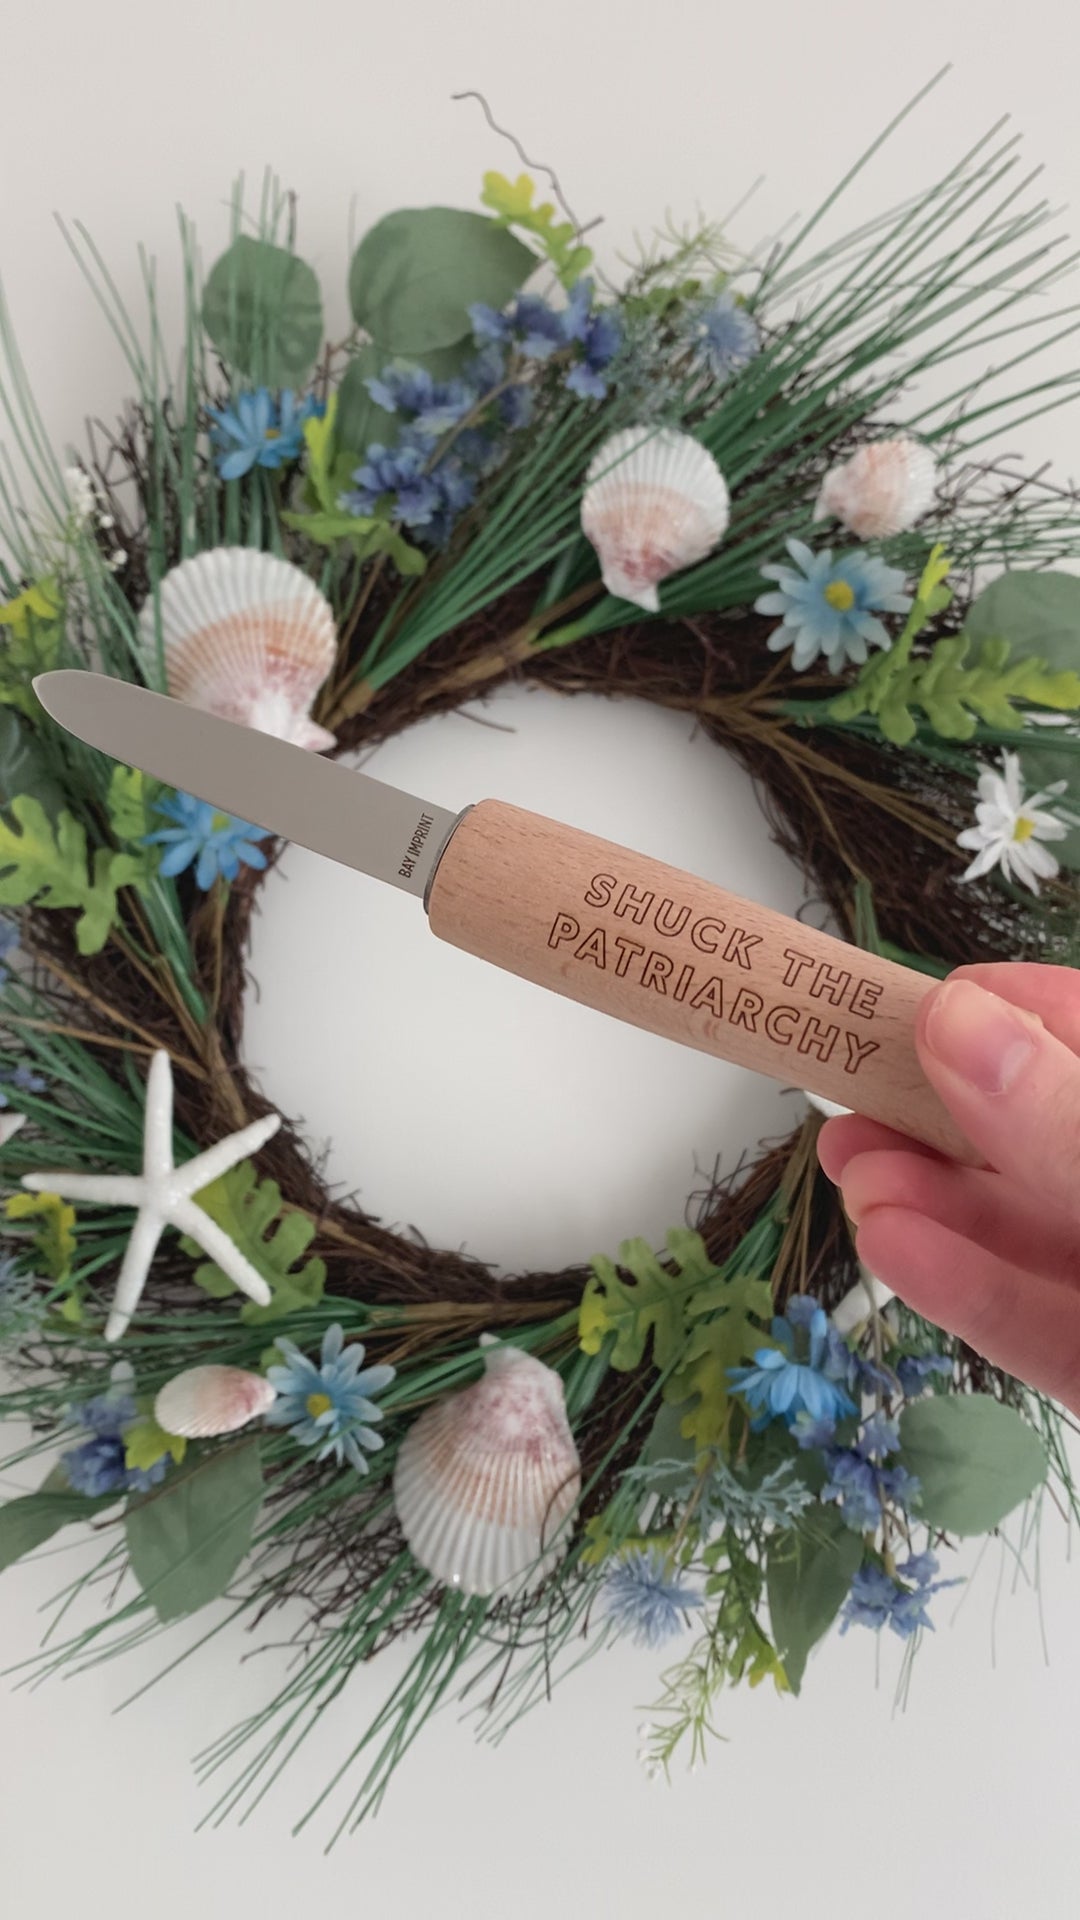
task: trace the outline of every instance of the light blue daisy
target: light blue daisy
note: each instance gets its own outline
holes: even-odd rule
[[[266,1416],[268,1425],[288,1428],[299,1446],[318,1448],[315,1457],[319,1462],[333,1455],[340,1467],[346,1460],[361,1474],[369,1471],[365,1453],[380,1450],[386,1442],[374,1429],[384,1412],[374,1401],[395,1379],[396,1369],[386,1364],[361,1370],[366,1348],[358,1342],[345,1347],[342,1325],[334,1324],[324,1334],[319,1365],[305,1356],[290,1339],[279,1337],[275,1343],[286,1364],[269,1368],[266,1376],[279,1395]]]
[[[777,588],[757,598],[754,609],[761,614],[782,616],[781,624],[768,639],[769,650],[780,651],[791,645],[793,669],[803,671],[822,653],[832,672],[837,673],[849,662],[864,663],[871,645],[888,649],[893,642],[877,613],[906,613],[913,602],[903,590],[904,573],[858,548],[835,556],[830,548],[815,554],[802,542],[792,538],[785,544],[796,567],[770,563],[761,569],[763,575],[777,582]]]

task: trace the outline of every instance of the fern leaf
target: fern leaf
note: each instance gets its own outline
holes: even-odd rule
[[[694,1441],[697,1450],[718,1445],[725,1436],[730,1406],[729,1368],[737,1367],[762,1345],[774,1344],[755,1320],[769,1320],[773,1310],[772,1290],[769,1281],[748,1274],[720,1280],[690,1302],[688,1316],[692,1323],[682,1362],[663,1388],[664,1399],[678,1406],[688,1403],[680,1425],[683,1436]]]
[[[193,1196],[196,1202],[226,1232],[270,1286],[272,1299],[264,1308],[250,1301],[241,1308],[241,1319],[253,1325],[275,1320],[297,1310],[314,1306],[322,1296],[326,1274],[325,1263],[317,1256],[296,1267],[315,1234],[315,1225],[306,1214],[289,1210],[283,1213],[281,1190],[273,1180],[258,1181],[254,1163],[246,1159]],[[236,1291],[232,1282],[213,1261],[202,1260],[195,1270],[194,1281],[215,1298],[228,1297]],[[192,1257],[199,1258],[202,1249],[185,1237],[180,1244]]]
[[[61,811],[55,829],[40,802],[27,794],[14,798],[10,810],[15,826],[0,818],[0,904],[24,905],[32,901],[41,908],[79,908],[75,935],[80,954],[89,955],[101,950],[116,916],[117,889],[142,876],[142,857],[99,849],[94,856],[92,869],[88,869],[86,838],[83,827],[69,813]]]
[[[585,1354],[597,1354],[609,1333],[616,1335],[610,1363],[618,1371],[632,1371],[640,1365],[651,1336],[653,1363],[664,1371],[677,1360],[684,1338],[684,1300],[674,1276],[661,1263],[646,1241],[638,1239],[624,1241],[619,1248],[619,1264],[632,1278],[624,1280],[615,1264],[603,1254],[593,1257],[593,1276],[587,1284],[580,1308],[579,1341]]]

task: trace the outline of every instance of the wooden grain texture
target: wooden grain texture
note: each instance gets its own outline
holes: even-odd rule
[[[641,854],[506,803],[486,799],[464,814],[439,863],[428,898],[429,923],[438,937],[535,983],[634,1025],[841,1103],[970,1163],[979,1159],[923,1076],[914,1047],[915,1010],[934,981]]]

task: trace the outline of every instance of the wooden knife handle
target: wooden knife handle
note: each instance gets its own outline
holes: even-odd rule
[[[454,829],[436,868],[425,902],[435,935],[510,972],[636,1026],[827,1097],[972,1164],[980,1160],[923,1076],[914,1047],[915,1010],[934,981],[654,859],[512,805],[488,799],[467,810]]]

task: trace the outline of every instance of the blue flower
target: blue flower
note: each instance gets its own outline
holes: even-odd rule
[[[180,790],[159,800],[153,809],[176,824],[145,836],[145,844],[161,844],[166,848],[159,870],[166,878],[178,875],[194,863],[196,883],[204,891],[208,891],[218,876],[230,882],[236,878],[241,864],[257,869],[266,868],[266,857],[256,842],[267,837],[267,831],[214,809],[211,804]]]
[[[395,1368],[383,1364],[360,1371],[366,1348],[354,1342],[345,1350],[343,1328],[337,1323],[324,1333],[319,1366],[309,1359],[288,1338],[278,1337],[276,1347],[285,1357],[285,1365],[270,1367],[267,1377],[279,1395],[266,1417],[270,1425],[288,1427],[298,1445],[318,1448],[315,1458],[321,1462],[332,1454],[340,1467],[345,1459],[361,1474],[369,1471],[364,1453],[381,1449],[385,1441],[373,1428],[383,1417],[383,1411],[373,1399],[395,1379]]]
[[[895,1369],[903,1393],[910,1398],[918,1397],[922,1392],[929,1378],[935,1374],[951,1378],[954,1363],[946,1356],[932,1353],[917,1356],[903,1356],[897,1360]]]
[[[728,1368],[728,1377],[753,1412],[752,1430],[758,1431],[775,1418],[784,1418],[791,1427],[801,1412],[815,1421],[831,1420],[858,1411],[843,1385],[851,1357],[823,1309],[809,1296],[798,1296],[788,1303],[785,1316],[773,1318],[771,1330],[778,1347],[757,1349],[752,1367]]]
[[[934,1581],[938,1564],[931,1552],[909,1557],[897,1570],[897,1579],[873,1563],[864,1566],[856,1573],[841,1619],[841,1635],[853,1624],[863,1624],[878,1632],[886,1623],[901,1638],[910,1638],[919,1627],[934,1628],[926,1610],[926,1602],[933,1594],[962,1582],[958,1580]]]
[[[299,457],[303,444],[303,423],[309,417],[322,414],[323,408],[310,397],[298,402],[293,392],[283,391],[276,401],[269,388],[261,387],[252,392],[239,393],[228,407],[207,409],[212,422],[211,436],[218,453],[218,472],[225,481],[238,478],[256,466],[273,469]]]
[[[0,987],[5,984],[9,976],[9,968],[3,964],[17,948],[19,943],[18,927],[6,917],[0,916]]]
[[[822,1450],[831,1445],[835,1437],[835,1422],[831,1418],[815,1419],[805,1412],[799,1412],[789,1430],[802,1450]]]
[[[669,1563],[657,1547],[631,1549],[603,1583],[607,1611],[618,1632],[631,1634],[638,1644],[654,1648],[686,1626],[689,1612],[703,1604],[702,1596],[673,1573]]]
[[[72,1409],[73,1417],[91,1436],[79,1446],[62,1454],[62,1462],[73,1490],[93,1498],[114,1492],[145,1492],[162,1481],[173,1462],[171,1454],[166,1454],[148,1469],[129,1468],[126,1464],[124,1430],[136,1421],[137,1411],[135,1401],[127,1393],[112,1391]]]
[[[714,376],[724,378],[748,364],[760,350],[760,333],[755,320],[730,294],[724,293],[714,300],[695,309],[691,317],[692,330],[700,357]]]
[[[877,1411],[866,1420],[860,1434],[850,1449],[829,1449],[824,1453],[829,1475],[820,1498],[838,1505],[847,1524],[859,1532],[876,1528],[886,1504],[906,1512],[921,1489],[920,1480],[901,1465],[884,1466],[885,1459],[900,1448],[900,1436],[896,1423]]]
[[[786,547],[798,570],[777,563],[762,567],[761,572],[778,583],[778,590],[767,592],[755,601],[756,612],[782,615],[782,623],[770,636],[767,647],[775,652],[792,645],[792,665],[798,672],[809,666],[821,652],[835,674],[848,662],[864,663],[870,644],[888,649],[892,640],[876,612],[905,613],[911,606],[910,596],[903,592],[903,572],[858,549],[834,557],[830,548],[815,555],[803,542],[791,538]]]
[[[512,331],[510,316],[498,311],[485,303],[473,303],[467,308],[474,341],[483,344],[504,345],[510,343]]]
[[[45,1079],[24,1064],[20,1064],[10,1071],[5,1069],[0,1080],[0,1110],[9,1106],[9,1089],[14,1089],[18,1092],[36,1094],[44,1091],[46,1087]]]

